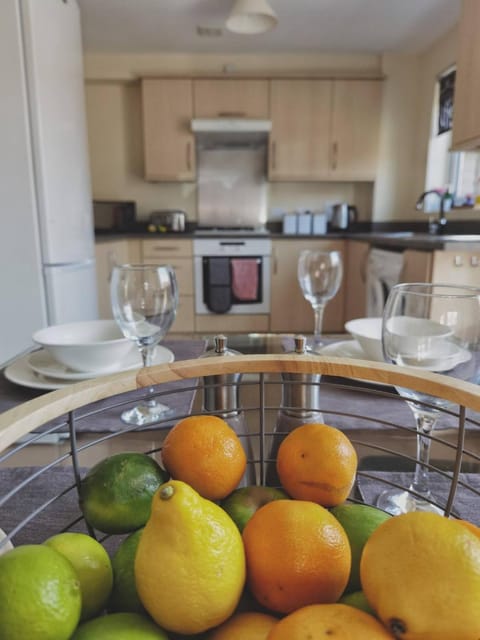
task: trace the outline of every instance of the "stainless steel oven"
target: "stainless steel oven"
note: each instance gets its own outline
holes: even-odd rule
[[[271,240],[267,238],[236,236],[231,231],[229,235],[217,237],[202,237],[194,238],[195,298],[195,313],[200,314],[266,314],[270,313]]]

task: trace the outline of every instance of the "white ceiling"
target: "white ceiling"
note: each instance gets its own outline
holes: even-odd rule
[[[196,33],[196,25],[222,28],[233,4],[233,0],[78,0],[81,11],[85,51],[91,52],[121,52],[130,53],[153,52],[253,53],[335,52],[342,53],[420,52],[426,49],[458,21],[461,0],[269,0],[279,19],[279,25],[272,31],[262,35],[235,35],[223,29],[222,36],[213,38],[199,37]]]

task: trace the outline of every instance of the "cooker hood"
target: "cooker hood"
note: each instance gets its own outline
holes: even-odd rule
[[[269,133],[272,127],[272,121],[263,119],[234,118],[221,117],[217,118],[196,118],[191,121],[191,128],[196,137],[200,142],[225,143],[237,143],[244,144],[260,142],[266,142]]]

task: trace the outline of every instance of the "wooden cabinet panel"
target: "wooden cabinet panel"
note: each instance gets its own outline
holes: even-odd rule
[[[143,79],[142,84],[142,95],[144,146],[145,178],[152,181],[194,181],[196,172],[195,167],[195,143],[190,127],[193,111],[192,81],[188,79]]]
[[[328,178],[330,163],[330,139],[332,82],[327,80],[271,80],[270,91],[272,130],[270,136],[269,166],[268,171],[270,180],[319,180]]]
[[[96,241],[95,248],[99,317],[101,319],[109,319],[113,317],[110,300],[110,282],[112,269],[115,265],[140,262],[140,240],[123,239],[112,241]]]
[[[465,251],[443,250],[443,251],[433,251],[432,282],[480,287],[480,251]]]
[[[352,319],[363,317],[366,315],[366,271],[368,255],[370,250],[370,244],[366,242],[348,240],[346,247],[345,290],[345,322]]]
[[[268,81],[259,79],[200,79],[193,81],[194,99],[194,111],[195,117],[205,118],[228,117],[241,117],[259,119],[265,119],[269,117],[269,104]]]
[[[382,84],[377,81],[336,80],[333,84],[332,139],[331,179],[354,180],[374,180],[376,176],[378,155],[379,129],[381,110]]]
[[[472,149],[480,146],[480,114],[478,106],[480,101],[480,41],[478,37],[478,26],[480,22],[480,2],[476,0],[463,0],[462,11],[458,32],[459,43],[456,70],[454,108],[452,139],[453,150]]]
[[[193,272],[193,240],[185,239],[165,238],[163,239],[147,239],[142,241],[142,259],[143,263],[162,264],[170,264],[175,271],[179,293],[179,302],[176,318],[170,332],[194,332],[194,295]]]
[[[301,332],[312,335],[314,324],[314,316],[312,307],[304,298],[297,280],[297,265],[300,252],[305,249],[334,250],[340,250],[345,267],[345,242],[340,240],[279,240],[272,241],[271,313],[270,320],[270,330],[280,332]],[[345,284],[345,275],[338,294],[326,305],[323,326],[324,332],[344,332]]]
[[[403,254],[403,266],[400,278],[401,282],[411,283],[418,282],[430,282],[432,277],[432,270],[433,254],[429,251],[421,251],[410,249],[406,249]]]
[[[269,327],[269,315],[219,314],[221,315],[196,315],[195,320],[195,331],[212,335],[219,332],[226,333],[267,332]]]

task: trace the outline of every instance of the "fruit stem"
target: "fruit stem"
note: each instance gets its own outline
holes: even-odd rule
[[[164,500],[168,500],[174,495],[175,491],[173,486],[169,484],[166,485],[160,489],[159,494],[160,499]]]
[[[394,637],[398,639],[402,638],[407,631],[405,623],[401,620],[395,618],[390,620],[388,626]]]

